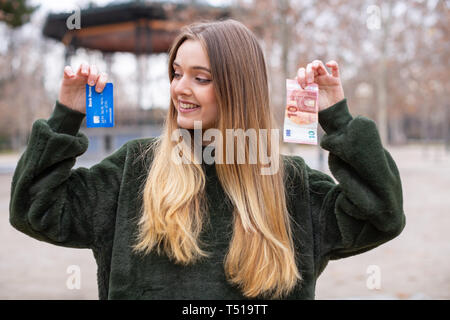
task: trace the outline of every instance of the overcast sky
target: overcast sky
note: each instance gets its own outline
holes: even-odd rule
[[[62,1],[56,0],[31,0],[29,4],[40,4],[43,9],[47,10],[51,10],[52,12],[65,11],[69,10],[77,6],[81,7],[83,8],[87,6],[89,2],[93,2],[99,6],[102,6],[111,3],[132,2],[129,0],[66,0]],[[222,5],[226,5],[230,3],[230,0],[204,0],[211,5],[219,6]],[[152,0],[151,2],[159,2],[162,0]],[[173,1],[176,2],[183,2],[181,1]],[[165,0],[165,2],[171,2],[166,0]],[[188,0],[184,2],[189,2]]]
[[[66,0],[62,1],[52,0],[31,0],[29,4],[36,5],[40,5],[40,8],[46,11],[58,12],[63,11],[67,11],[74,8],[76,6],[85,7],[90,1],[88,0]],[[118,2],[120,1],[102,0],[93,0],[90,2],[93,2],[100,6],[105,5],[111,2]]]

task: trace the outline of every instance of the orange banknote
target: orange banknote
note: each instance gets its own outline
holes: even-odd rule
[[[317,144],[318,109],[318,85],[314,83],[307,86],[303,89],[296,80],[288,79],[286,81],[286,91],[287,95],[283,136],[284,142],[311,144]]]

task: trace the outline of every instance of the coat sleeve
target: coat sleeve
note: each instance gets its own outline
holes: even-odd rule
[[[402,188],[399,172],[395,163],[388,151],[383,148],[375,123],[370,119],[360,116],[353,118],[348,110],[347,100],[343,99],[331,107],[319,112],[319,121],[325,133],[321,141],[321,147],[329,151],[328,163],[331,172],[336,179],[338,184],[329,176],[319,171],[306,167],[306,177],[308,184],[312,217],[318,243],[319,275],[329,260],[338,259],[362,253],[378,246],[392,239],[401,233],[405,225],[405,218],[403,210]]]
[[[72,169],[78,156],[82,154],[88,149],[88,138],[79,131],[84,115],[61,104],[57,101],[52,114],[48,120],[41,119],[34,121],[28,145],[18,162],[12,179],[10,205],[10,224],[18,230],[36,239],[60,246],[80,248],[92,248],[100,243],[105,236],[106,229],[113,227],[124,162],[126,154],[126,144],[117,151],[89,169],[83,168]]]

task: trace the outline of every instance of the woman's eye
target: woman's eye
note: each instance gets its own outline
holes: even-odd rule
[[[207,83],[211,82],[212,81],[208,79],[204,79],[202,78],[196,77],[195,79],[200,83],[204,84]],[[182,75],[176,72],[173,72],[173,78],[178,79],[179,79],[183,76]]]
[[[207,79],[197,78],[195,79],[201,83],[208,83],[212,81],[208,79]]]

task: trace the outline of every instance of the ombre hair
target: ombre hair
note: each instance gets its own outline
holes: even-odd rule
[[[289,293],[301,279],[297,266],[291,226],[291,220],[286,203],[284,179],[285,167],[279,153],[279,170],[273,175],[260,175],[260,169],[265,165],[259,164],[215,163],[218,178],[233,207],[233,233],[229,249],[224,260],[224,270],[229,282],[239,287],[245,296],[279,298]],[[147,253],[153,250],[165,254],[176,263],[191,264],[208,255],[203,249],[199,237],[208,212],[205,190],[206,178],[201,163],[177,164],[171,160],[173,148],[179,143],[171,140],[173,132],[178,129],[176,109],[171,98],[170,105],[162,133],[145,152],[152,150],[154,156],[142,192],[143,205],[139,225],[139,231],[134,251]],[[171,82],[173,78],[173,63],[178,49],[185,40],[198,40],[209,57],[213,83],[218,109],[217,129],[226,137],[226,129],[274,129],[275,123],[269,104],[268,80],[264,55],[254,34],[240,22],[229,19],[222,21],[196,23],[182,28],[169,53],[168,69]],[[268,152],[274,152],[270,139],[265,142],[258,138],[258,144],[264,144]],[[193,150],[186,144],[185,150],[179,154],[186,158]],[[245,154],[247,161],[249,149],[246,144]]]

